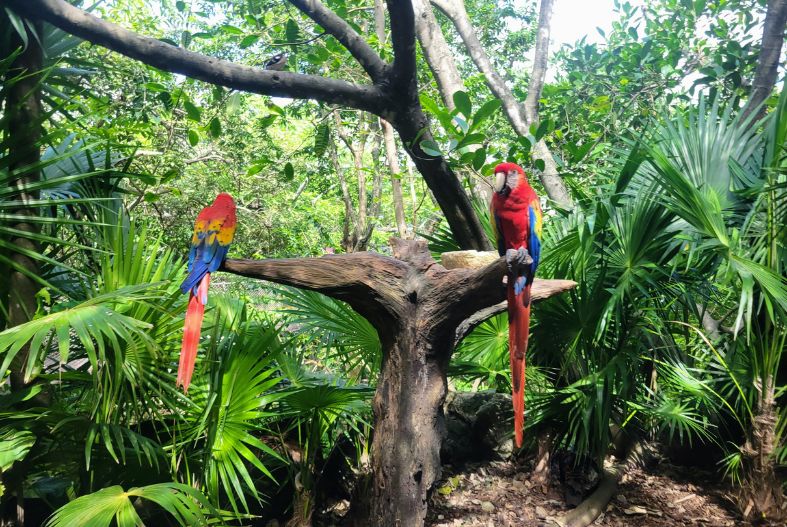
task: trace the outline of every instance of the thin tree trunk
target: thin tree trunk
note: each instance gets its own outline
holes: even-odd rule
[[[351,252],[356,242],[352,237],[354,232],[355,220],[354,205],[349,190],[348,184],[338,158],[337,146],[332,136],[328,150],[332,164],[340,184],[345,211],[343,222],[343,229],[341,245],[345,252]]]
[[[386,152],[387,161],[391,172],[392,195],[397,232],[400,238],[406,238],[407,232],[405,218],[402,190],[402,175],[397,153],[393,130],[390,124],[386,121],[381,119],[381,124]]]
[[[447,108],[453,111],[455,107],[453,96],[457,91],[463,90],[464,86],[452,53],[438,24],[428,0],[412,0],[415,16],[416,34],[427,63],[434,76],[442,99]]]
[[[765,112],[765,108],[760,106],[770,95],[777,80],[778,68],[782,56],[781,51],[783,46],[785,27],[787,23],[787,0],[768,0],[766,15],[764,22],[760,53],[748,105],[744,115],[748,116],[753,110],[759,112],[753,122],[758,122]]]
[[[363,113],[354,137],[358,139],[357,143],[349,135],[343,125],[338,111],[333,111],[337,134],[340,138],[352,155],[358,190],[358,203],[357,210],[354,215],[354,223],[352,236],[353,244],[349,252],[365,251],[374,226],[369,224],[368,217],[369,210],[366,175],[363,165],[363,159],[366,142],[370,132],[364,129],[364,118]],[[381,190],[378,186],[378,202]]]
[[[551,27],[551,21],[553,10],[554,0],[541,0],[540,7],[535,50],[533,66],[524,107],[527,120],[530,124],[539,122],[538,102],[541,96],[545,79],[548,63],[548,55]]]
[[[505,81],[492,64],[476,34],[462,0],[431,0],[432,4],[442,11],[454,25],[477,68],[484,76],[493,94],[501,100],[503,109],[511,125],[517,134],[523,136],[528,134],[530,125],[537,122],[530,117],[537,119],[537,102],[541,95],[548,56],[549,30],[552,8],[552,0],[543,0],[539,20],[539,37],[536,44],[534,67],[527,98],[536,109],[530,116],[524,105],[519,103]],[[562,207],[573,208],[573,203],[565,184],[559,174],[553,157],[546,143],[542,140],[534,145],[533,156],[544,161],[545,169],[538,175],[550,199]]]
[[[413,238],[416,234],[417,224],[419,206],[417,193],[415,186],[415,178],[412,166],[408,161],[407,166],[409,185],[409,189],[411,205],[411,222],[412,220]]]
[[[379,122],[384,143],[387,163],[391,173],[392,197],[398,236],[403,239],[406,237],[406,229],[401,183],[401,174],[392,127],[386,120],[380,118]],[[380,45],[384,46],[386,39],[385,27],[384,4],[382,0],[375,0],[375,30]],[[380,192],[381,181],[377,173],[375,179],[375,186],[378,203],[380,199]]]
[[[36,167],[40,161],[40,145],[42,113],[40,85],[42,65],[42,52],[36,36],[28,31],[27,44],[14,61],[5,80],[5,134],[12,150],[7,153],[10,160],[8,168],[11,173],[18,172],[14,185],[20,190],[9,199],[23,203],[38,199],[40,193],[25,189],[40,180],[40,171]],[[23,254],[22,250],[37,253],[39,249],[36,243],[28,236],[10,237],[11,246],[21,249],[10,253],[9,258],[18,269],[10,269],[8,276],[9,291],[6,326],[11,327],[23,324],[31,320],[36,312],[36,294],[40,287],[29,275],[36,275],[39,271],[36,261]],[[23,460],[15,464],[4,476],[4,482],[17,496],[15,524],[22,527],[25,518],[24,485],[27,469]],[[10,378],[12,392],[22,390],[28,385],[24,372],[30,349],[26,346],[16,356],[11,365]],[[37,224],[21,221],[9,226],[22,232],[34,234],[38,232]],[[11,33],[11,51],[22,48],[24,42],[4,19],[4,24]],[[19,216],[36,216],[39,212],[38,208],[24,206],[9,212]],[[32,24],[37,34],[41,34],[42,23],[38,22]]]

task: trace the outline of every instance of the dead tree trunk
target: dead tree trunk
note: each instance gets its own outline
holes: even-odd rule
[[[505,296],[502,280],[506,266],[502,258],[479,270],[462,269],[446,270],[432,259],[425,242],[394,239],[394,258],[369,252],[282,260],[228,260],[223,267],[224,271],[317,291],[347,302],[377,329],[383,348],[382,370],[374,400],[375,430],[372,448],[373,484],[369,517],[359,521],[358,525],[414,527],[424,524],[429,490],[440,474],[439,452],[444,428],[442,406],[447,390],[447,367],[454,348],[456,331],[470,319],[475,322],[477,311],[499,304]],[[572,289],[577,284],[567,280],[536,280],[531,294],[535,301]]]

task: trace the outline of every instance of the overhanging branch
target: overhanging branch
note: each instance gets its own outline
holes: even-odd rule
[[[345,301],[376,326],[388,323],[400,313],[403,297],[400,284],[408,269],[406,264],[396,259],[370,252],[359,252],[350,254],[332,255],[315,258],[267,259],[262,260],[234,259],[226,260],[221,270],[231,273],[314,291]]]
[[[338,40],[353,56],[375,83],[380,83],[387,75],[388,66],[363,38],[344,20],[317,0],[288,0],[296,7]]]
[[[150,37],[143,36],[96,17],[61,0],[1,0],[1,4],[11,8],[29,18],[43,20],[69,33],[165,71],[182,74],[192,78],[238,90],[267,95],[316,100],[332,104],[346,105],[378,114],[382,113],[384,105],[383,93],[377,85],[364,85],[318,76],[266,70],[237,64],[180,48]],[[364,55],[367,67],[374,61]],[[350,51],[358,51],[356,44]]]

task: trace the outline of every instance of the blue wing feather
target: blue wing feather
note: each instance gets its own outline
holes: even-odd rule
[[[216,246],[213,258],[208,265],[208,272],[215,272],[220,267],[226,256],[229,248],[228,244],[225,246],[221,245],[217,242],[215,242],[215,246]]]
[[[539,263],[540,257],[541,242],[536,231],[537,219],[536,212],[531,205],[528,209],[529,215],[528,251],[533,261],[531,265],[531,271],[528,278],[528,283],[532,283]]]
[[[218,247],[218,243],[214,236],[214,242],[210,244],[203,241],[205,249],[202,255],[203,262],[210,264],[214,259],[216,255],[216,251]],[[211,232],[210,234],[215,234],[215,232]]]
[[[188,293],[190,290],[196,297],[198,286],[205,274],[217,271],[228,253],[229,245],[221,245],[215,237],[213,243],[207,244],[208,236],[204,233],[198,233],[199,240],[197,244],[192,245],[189,255],[188,274],[180,288],[183,293]]]

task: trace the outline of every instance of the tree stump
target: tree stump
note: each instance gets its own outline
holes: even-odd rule
[[[502,280],[507,266],[502,257],[480,269],[446,269],[432,259],[425,241],[402,240],[393,238],[393,257],[368,252],[308,258],[257,260],[226,260],[223,271],[316,291],[347,302],[377,329],[383,349],[382,368],[373,404],[375,423],[372,451],[372,481],[370,515],[363,525],[413,527],[423,525],[426,514],[428,493],[440,474],[439,452],[444,429],[443,404],[447,391],[447,367],[456,343],[476,325],[504,308],[505,291]],[[532,289],[532,300],[538,301],[571,289],[577,284],[568,280],[536,280]]]

